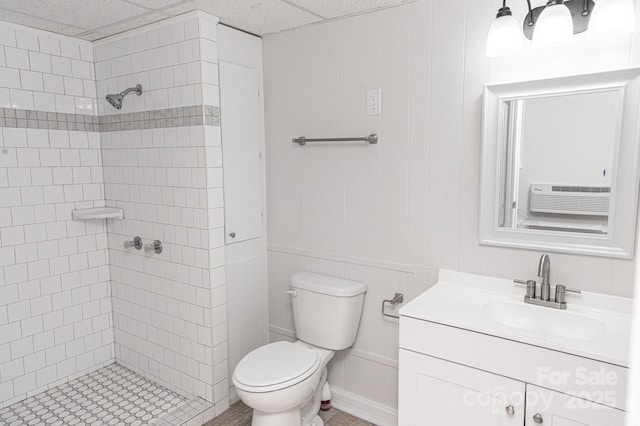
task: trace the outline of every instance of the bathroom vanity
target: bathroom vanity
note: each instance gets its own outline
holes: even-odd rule
[[[510,280],[440,270],[439,283],[400,309],[399,410],[399,426],[419,425],[530,426],[538,425],[567,426],[624,426],[628,369],[628,346],[631,318],[631,299],[584,292],[578,295],[567,295],[567,308],[562,310],[523,303],[524,288]]]

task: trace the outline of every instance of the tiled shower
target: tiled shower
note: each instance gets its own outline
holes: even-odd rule
[[[135,424],[200,424],[229,407],[227,353],[223,185],[218,80],[217,18],[202,12],[193,12],[93,43],[0,22],[0,424],[29,424],[34,407],[50,408],[52,424],[71,424],[91,418]],[[119,417],[114,414],[125,401],[111,401],[114,410],[98,417],[110,391],[88,384],[106,384],[110,380],[131,391],[126,411],[140,416]],[[73,211],[106,206],[122,210],[124,219],[73,220]],[[105,101],[104,96],[140,83],[144,95],[129,94],[119,112]],[[160,240],[163,252],[125,247],[125,243],[138,235],[145,245]],[[69,405],[83,398],[75,410]]]

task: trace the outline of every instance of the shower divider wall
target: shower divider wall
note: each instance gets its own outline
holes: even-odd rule
[[[9,404],[115,361],[181,395],[202,397],[215,404],[217,414],[228,407],[227,353],[223,194],[216,35],[218,19],[199,10],[91,43],[0,22],[0,46],[6,52],[7,63],[0,61],[0,105],[2,111],[24,110],[25,116],[39,118],[38,109],[50,120],[25,130],[29,123],[1,119],[0,149],[0,407]],[[124,220],[72,222],[71,209],[104,205],[124,208]],[[104,99],[105,95],[139,83],[144,87],[144,95],[125,98],[122,110],[114,110]],[[124,249],[123,243],[138,234],[145,242],[160,239],[166,249],[159,255]],[[82,128],[75,116],[56,113],[82,113]]]
[[[213,296],[215,290],[224,285],[224,259],[222,185],[222,174],[217,61],[217,18],[200,11],[147,26],[95,43],[97,89],[100,115],[109,115],[110,130],[102,133],[106,205],[125,209],[125,220],[110,222],[108,226],[110,265],[112,284],[116,359],[125,366],[179,393],[199,396],[224,408],[228,405],[228,386],[214,386],[225,381],[226,376],[214,378],[213,368],[226,360],[226,330],[225,299]],[[121,242],[139,234],[144,241],[161,240],[166,248],[160,256],[126,251]],[[143,96],[126,98],[122,110],[116,111],[104,99],[104,95],[138,83],[145,87]]]

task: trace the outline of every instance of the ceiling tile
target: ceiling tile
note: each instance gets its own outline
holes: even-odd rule
[[[100,27],[125,20],[148,12],[148,10],[120,0],[46,0],[2,0],[2,8],[31,15],[44,19],[51,20],[73,26],[81,22],[83,27],[91,30]]]
[[[90,41],[94,41],[107,37],[107,34],[97,32],[89,31],[91,32],[87,32],[80,34],[76,35],[75,37],[85,40]]]
[[[163,8],[168,6],[177,5],[188,1],[190,0],[125,0],[126,2],[141,6],[150,9],[158,9]]]
[[[97,32],[104,34],[103,37],[112,35],[136,28],[168,18],[165,14],[153,12],[149,14],[118,23],[111,25],[98,28]]]
[[[73,36],[86,31],[86,29],[75,26],[63,24],[34,17],[0,8],[0,20],[14,23],[66,35]]]
[[[248,0],[244,1],[232,0],[194,0],[194,1],[163,10],[163,13],[175,15],[198,9],[211,13],[219,17],[222,23],[256,34],[263,35],[301,26],[320,21],[320,17],[304,11],[299,8],[278,0]]]
[[[411,0],[352,0],[348,1],[340,0],[283,0],[289,3],[294,4],[326,18],[335,18],[360,13],[410,2]]]
[[[199,9],[219,17],[221,22],[255,34],[264,35],[302,26],[328,19],[357,14],[410,2],[414,0],[207,0],[0,0],[0,20],[12,22],[90,40],[98,39],[160,20],[167,16],[172,16]],[[533,0],[537,2],[545,0]]]

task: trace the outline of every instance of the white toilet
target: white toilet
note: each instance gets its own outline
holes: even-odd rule
[[[258,348],[247,355],[238,363],[233,375],[233,383],[240,399],[253,410],[252,426],[323,426],[323,422],[318,415],[321,399],[321,391],[327,376],[327,365],[337,350],[342,350],[352,346],[355,341],[362,311],[366,284],[330,276],[307,272],[292,275],[289,293],[292,297],[293,313],[296,334],[299,340],[295,342],[275,342]]]

